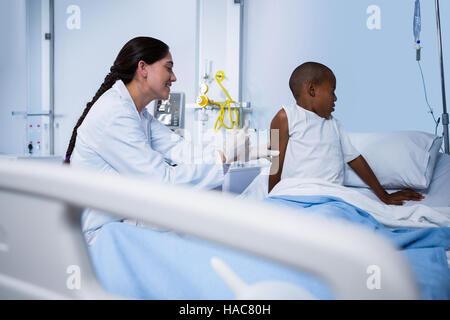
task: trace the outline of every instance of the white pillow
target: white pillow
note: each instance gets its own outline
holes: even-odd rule
[[[397,132],[355,133],[349,133],[350,140],[354,146],[362,155],[366,160],[374,172],[383,187],[391,189],[404,188],[425,189],[429,186],[442,142],[442,138],[428,133],[416,131],[399,131]],[[345,170],[345,174],[344,185],[358,187],[368,187],[346,163]]]

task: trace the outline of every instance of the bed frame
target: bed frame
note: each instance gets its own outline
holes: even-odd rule
[[[409,266],[401,254],[384,239],[357,226],[304,215],[298,212],[265,204],[241,200],[216,192],[201,192],[192,188],[163,184],[130,177],[104,175],[54,164],[0,160],[0,299],[102,299],[117,298],[106,293],[98,283],[81,230],[80,219],[83,208],[89,207],[127,218],[133,219],[222,244],[257,255],[315,274],[326,281],[339,299],[416,299],[420,296]],[[379,270],[381,288],[369,288],[368,283],[373,265]]]

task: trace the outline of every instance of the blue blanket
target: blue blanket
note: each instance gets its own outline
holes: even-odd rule
[[[410,262],[418,283],[421,295],[423,299],[450,299],[450,270],[447,263],[445,251],[450,247],[450,228],[446,227],[438,228],[430,228],[420,229],[406,228],[390,229],[386,228],[368,213],[338,198],[327,196],[276,196],[266,199],[267,202],[293,208],[305,208],[304,213],[319,215],[325,217],[332,219],[338,219],[364,226],[370,230],[387,238],[403,253]]]
[[[212,268],[209,261],[213,257],[218,257],[233,269],[243,281],[250,285],[262,281],[282,281],[291,283],[303,288],[319,299],[334,299],[333,293],[327,285],[315,277],[268,260],[191,237],[167,231],[158,231],[117,222],[112,222],[103,226],[94,244],[89,248],[92,261],[100,282],[107,291],[125,297],[135,299],[235,299],[234,294]],[[390,230],[385,228],[367,213],[339,199],[328,197],[286,197],[272,197],[266,200],[279,205],[297,208],[302,213],[319,214],[335,219],[341,219],[363,225],[386,237],[402,250],[411,263],[424,299],[450,299],[450,275],[445,256],[445,251],[450,245],[450,228],[410,229],[402,229]]]
[[[222,299],[226,300],[235,299],[235,295],[211,267],[210,261],[211,257],[217,257],[227,264],[243,281],[250,285],[262,281],[282,281],[294,284],[306,289],[315,296],[322,299],[333,299],[333,294],[321,280],[309,275],[271,261],[244,253],[216,244],[172,232],[163,232],[116,222],[104,225],[95,242],[90,248],[90,255],[99,280],[102,285],[108,292],[132,299],[211,300]]]

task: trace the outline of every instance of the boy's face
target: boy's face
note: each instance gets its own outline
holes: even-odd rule
[[[328,78],[324,80],[321,84],[315,86],[315,91],[314,104],[313,108],[315,113],[322,117],[327,119],[331,117],[331,113],[334,112],[335,101],[337,101],[337,98],[335,94],[336,84],[336,80],[335,76],[331,73]]]

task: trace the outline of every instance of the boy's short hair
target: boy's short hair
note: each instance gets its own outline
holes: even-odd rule
[[[289,86],[293,94],[296,99],[300,96],[300,89],[302,85],[306,82],[310,81],[315,84],[320,84],[326,79],[333,73],[328,67],[322,64],[315,62],[307,62],[302,64],[295,69],[291,75],[289,82]]]

